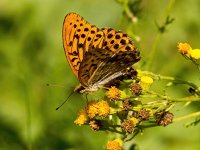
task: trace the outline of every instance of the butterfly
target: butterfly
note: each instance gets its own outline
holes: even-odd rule
[[[99,28],[94,25],[92,25],[85,20],[79,15],[75,13],[70,13],[66,15],[64,20],[62,34],[64,50],[69,64],[73,72],[80,82],[80,85],[74,90],[82,93],[88,91],[95,91],[102,87],[114,79],[124,75],[126,73],[126,69],[134,64],[140,60],[140,53],[131,39],[128,35],[120,31],[117,31],[111,28]]]

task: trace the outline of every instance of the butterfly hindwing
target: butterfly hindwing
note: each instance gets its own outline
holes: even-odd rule
[[[135,51],[120,51],[117,53],[108,50],[96,48],[97,49],[92,49],[88,51],[85,55],[80,67],[79,75],[79,79],[82,85],[91,86],[95,84],[101,84],[101,85],[105,84],[111,80],[120,76],[126,71],[126,68],[131,66],[135,63],[140,59],[139,52]]]

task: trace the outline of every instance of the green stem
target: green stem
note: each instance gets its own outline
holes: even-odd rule
[[[188,81],[183,80],[175,78],[176,77],[166,76],[158,75],[151,72],[145,71],[141,72],[145,75],[148,75],[152,77],[153,79],[158,80],[168,80],[174,82],[172,83],[181,84],[185,84],[190,86],[197,90],[199,89],[199,87],[193,83]]]
[[[191,97],[177,98],[170,99],[171,101],[182,102],[195,101],[200,101],[200,97],[199,97],[189,96]]]
[[[195,101],[200,101],[200,97],[194,96],[185,97],[181,98],[170,98],[169,96],[163,95],[157,93],[152,91],[148,91],[148,92],[150,95],[146,95],[144,96],[150,97],[151,94],[151,97],[155,96],[153,97],[156,98],[154,97],[163,98],[161,99],[169,101],[174,102],[180,102]]]
[[[177,122],[190,118],[200,116],[200,111],[198,112],[192,113],[188,115],[187,115],[177,118],[174,119],[173,122]]]
[[[150,53],[148,62],[146,68],[148,70],[150,70],[152,68],[154,59],[155,58],[156,50],[157,47],[159,42],[160,42],[161,33],[159,31],[158,34],[157,34],[152,46]]]
[[[124,7],[123,5],[124,9],[124,10],[127,16],[131,19],[132,23],[135,23],[133,24],[137,23],[138,20],[136,16],[134,16],[134,15],[129,8],[128,5],[129,0],[125,0],[124,3]]]
[[[143,129],[155,127],[159,126],[155,123],[148,123],[150,124],[140,125],[138,126]]]
[[[128,4],[129,0],[116,0],[116,2],[121,3],[119,4],[123,5],[124,11],[126,15],[130,18],[133,24],[137,23],[138,19],[131,11],[128,6]]]
[[[198,60],[195,60],[191,59],[192,62],[195,66],[196,64],[196,66],[198,70],[199,72],[200,70],[200,63],[199,65]]]
[[[168,5],[167,9],[165,11],[163,16],[164,20],[168,17],[176,1],[177,0],[171,0]]]
[[[155,39],[151,49],[148,62],[146,68],[147,70],[151,70],[153,66],[153,61],[155,60],[155,56],[158,44],[159,42],[160,44],[160,41],[162,33],[159,31],[158,32]],[[170,13],[173,7],[176,0],[171,0],[168,5],[168,6],[165,11],[163,15],[163,19],[165,22]]]

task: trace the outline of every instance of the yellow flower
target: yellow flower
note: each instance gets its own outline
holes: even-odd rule
[[[105,96],[106,94],[106,98],[107,97],[111,100],[118,100],[120,98],[121,92],[120,90],[113,86],[110,88],[109,89],[106,93]]]
[[[88,116],[90,119],[95,117],[98,112],[97,103],[96,101],[89,101],[87,105],[87,110],[86,108]]]
[[[197,59],[195,60],[200,59],[200,49],[193,49],[194,50],[190,50],[188,53],[188,55],[193,59]]]
[[[87,122],[88,118],[87,113],[85,109],[81,109],[79,112],[77,117],[75,121],[73,122],[76,124],[80,126]]]
[[[179,43],[177,47],[178,47],[179,52],[184,55],[188,53],[190,49],[191,50],[192,49],[190,45],[187,43]]]
[[[140,84],[143,90],[145,90],[149,89],[153,82],[153,79],[151,77],[147,76],[142,76],[140,80]]]
[[[106,150],[121,150],[122,149],[122,145],[123,143],[121,139],[116,139],[114,140],[108,141],[107,145]]]
[[[105,117],[104,118],[108,116],[110,112],[110,108],[108,102],[106,101],[99,101],[96,105],[96,106],[98,110],[98,114],[97,115],[101,117]]]
[[[110,112],[110,108],[108,103],[107,101],[103,101],[103,100],[98,102],[94,101],[90,101],[87,106],[87,114],[90,119],[91,119],[97,116],[102,117],[106,117],[108,116]]]

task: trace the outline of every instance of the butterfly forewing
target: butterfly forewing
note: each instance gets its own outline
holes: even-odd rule
[[[63,43],[65,51],[66,56],[71,68],[76,76],[78,77],[78,72],[80,65],[81,61],[83,60],[84,54],[89,48],[90,44],[91,45],[93,38],[92,34],[91,36],[91,30],[93,35],[95,35],[98,29],[97,28],[97,27],[91,25],[87,22],[80,16],[77,14],[73,13],[69,13],[65,18],[63,26]],[[91,37],[91,40],[87,40],[88,38],[90,39]]]

